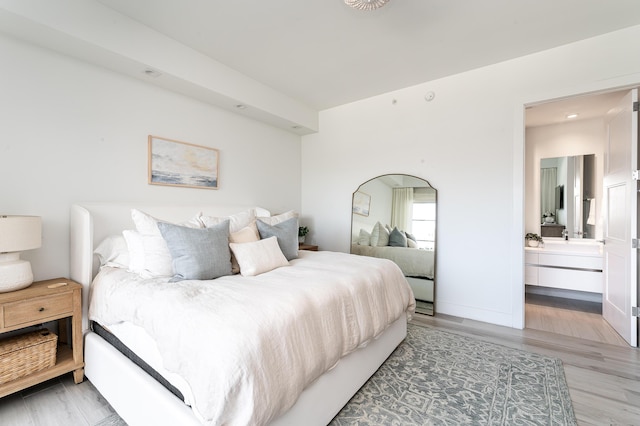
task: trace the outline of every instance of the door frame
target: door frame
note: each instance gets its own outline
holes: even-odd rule
[[[512,328],[525,329],[525,285],[524,281],[525,257],[523,238],[525,231],[525,148],[526,138],[525,119],[526,107],[578,96],[625,90],[640,87],[640,78],[636,75],[622,77],[569,88],[560,89],[543,94],[534,94],[522,97],[515,102],[514,111],[513,163],[512,167],[513,197],[512,237],[510,241],[511,264],[512,300]]]

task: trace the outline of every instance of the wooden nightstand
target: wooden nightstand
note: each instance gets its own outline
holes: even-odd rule
[[[301,243],[299,243],[299,250],[318,251],[319,249],[317,245],[312,245]]]
[[[84,371],[82,333],[82,299],[81,294],[82,286],[68,279],[61,278],[37,282],[24,289],[0,294],[0,334],[55,320],[59,320],[59,343],[57,351],[57,358],[55,366],[48,368],[0,385],[0,397],[5,396],[69,372],[73,371],[75,384],[84,380]],[[67,332],[67,322],[71,319],[71,337]]]

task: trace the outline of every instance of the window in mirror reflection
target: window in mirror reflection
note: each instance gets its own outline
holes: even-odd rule
[[[436,204],[433,202],[414,202],[413,207],[413,211],[412,230],[419,248],[430,250],[434,250],[435,244],[436,211]]]

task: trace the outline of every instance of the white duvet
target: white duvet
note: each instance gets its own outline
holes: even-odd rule
[[[230,276],[208,281],[185,281],[169,284],[167,279],[144,279],[120,269],[103,268],[92,284],[89,318],[106,326],[126,321],[143,327],[156,341],[166,369],[181,375],[189,385],[193,396],[192,407],[199,420],[212,425],[243,425],[266,424],[289,409],[305,387],[336,364],[340,358],[376,337],[398,318],[414,311],[415,303],[411,289],[399,268],[389,260],[322,251],[316,252],[300,251],[300,257],[286,266],[255,277]]]

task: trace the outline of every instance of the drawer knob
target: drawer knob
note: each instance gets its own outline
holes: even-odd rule
[[[44,307],[40,307],[39,310],[39,312],[42,312],[46,309]]]

